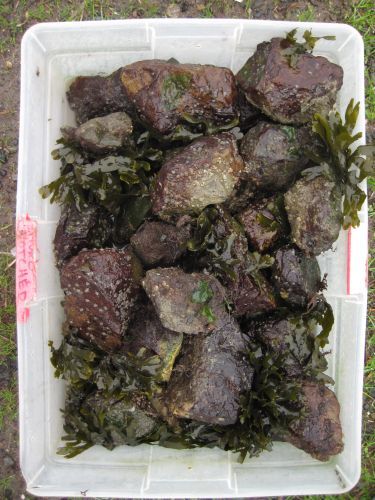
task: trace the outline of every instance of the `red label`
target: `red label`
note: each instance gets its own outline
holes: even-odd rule
[[[37,226],[36,221],[32,220],[28,214],[17,219],[16,232],[16,294],[17,316],[17,321],[22,323],[27,321],[30,313],[27,305],[32,301],[36,294],[36,262],[37,244],[36,240],[37,232]]]

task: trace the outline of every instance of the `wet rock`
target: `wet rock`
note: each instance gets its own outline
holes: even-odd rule
[[[305,53],[299,54],[296,66],[292,67],[282,51],[288,47],[288,42],[281,38],[274,38],[269,42],[263,42],[257,46],[255,53],[250,57],[236,77],[239,86],[245,94],[247,99],[264,113],[276,121],[287,124],[292,123],[296,124],[308,122],[316,114],[331,108],[335,102],[337,93],[343,83],[343,71],[341,67],[328,61],[326,58]]]
[[[252,248],[258,252],[263,253],[270,249],[282,236],[287,234],[287,227],[285,211],[283,205],[282,199],[275,197],[270,197],[257,201],[250,205],[243,211],[238,214],[237,218],[243,226],[248,241]]]
[[[257,316],[275,310],[277,306],[272,288],[265,277],[260,273],[254,276],[246,272],[246,268],[240,267],[237,271],[236,279],[228,283],[227,287],[230,300],[233,305],[234,310],[233,312],[235,316],[241,316],[245,315],[249,317]]]
[[[163,326],[154,308],[151,303],[148,302],[138,308],[128,330],[125,340],[125,349],[137,355],[140,349],[145,349],[152,355],[157,355],[161,358],[162,364],[160,375],[161,381],[169,381],[174,363],[180,351],[183,339],[183,334],[172,331]]]
[[[130,239],[131,246],[146,267],[153,267],[159,265],[171,265],[183,254],[186,249],[186,245],[190,235],[189,227],[184,226],[180,228],[173,225],[162,222],[145,222]]]
[[[192,64],[178,64],[155,59],[135,62],[123,68],[121,74],[122,85],[127,98],[133,105],[138,117],[148,126],[161,134],[168,134],[180,123],[186,120],[210,122],[218,125],[223,124],[236,120],[238,116],[236,105],[237,91],[234,76],[229,69],[206,65]]]
[[[91,119],[76,128],[74,127],[63,127],[61,130],[65,139],[78,143],[84,150],[95,154],[108,153],[115,151],[123,147],[132,146],[134,141],[131,136],[133,129],[132,119],[125,112],[117,112],[104,116]]]
[[[209,334],[195,336],[188,339],[183,354],[175,368],[168,386],[166,397],[167,406],[170,413],[176,417],[187,418],[210,424],[227,425],[233,424],[237,421],[239,408],[239,399],[242,392],[250,389],[253,372],[244,355],[245,343],[243,336],[237,324],[232,318]]]
[[[250,326],[249,333],[262,343],[275,358],[282,356],[283,360],[282,368],[286,376],[293,378],[303,376],[305,369],[311,358],[312,353],[314,349],[314,336],[307,332],[303,322],[300,318],[293,316],[286,318],[265,319],[254,321]]]
[[[272,278],[275,288],[283,300],[293,307],[306,308],[311,299],[321,290],[322,286],[321,275],[319,265],[315,257],[308,257],[300,250],[292,246],[287,246],[278,249],[275,254],[275,261],[274,261]]]
[[[225,305],[225,291],[218,281],[212,276],[201,273],[196,273],[188,274],[178,268],[158,268],[147,271],[146,275],[143,281],[143,286],[154,306],[164,327],[176,332],[191,334],[195,334],[212,331],[218,323],[226,316]],[[199,287],[201,282],[207,283],[209,288],[212,293],[212,297],[208,304],[215,318],[213,322],[202,313],[202,304],[193,301],[193,294]]]
[[[66,260],[76,254],[84,248],[99,248],[105,246],[110,237],[112,225],[109,215],[105,210],[98,206],[90,205],[85,208],[78,210],[74,204],[64,208],[57,227],[53,243],[57,266],[60,268]]]
[[[327,461],[331,456],[339,454],[343,449],[343,435],[340,420],[340,405],[334,393],[325,386],[318,383],[310,382],[304,382],[303,389],[304,411],[305,417],[293,423],[290,428],[291,432],[287,439],[291,443],[295,446],[305,451],[317,459],[323,461]]]
[[[291,228],[292,241],[303,251],[308,255],[317,255],[330,249],[339,236],[342,221],[341,204],[341,193],[338,187],[335,183],[323,176],[318,176],[313,179],[303,178],[295,183],[295,184],[284,196],[286,210]]]
[[[164,163],[157,177],[155,189],[153,195],[152,212],[164,220],[174,215],[199,212],[209,205],[223,203],[231,194],[243,169],[243,162],[238,153],[235,138],[231,133],[222,133],[216,135],[204,137],[197,139],[177,153]]]
[[[312,135],[307,128],[297,128],[285,125],[274,124],[262,121],[248,131],[241,142],[240,153],[246,165],[240,177],[251,185],[253,190],[262,190],[272,192],[282,190],[291,185],[297,176],[306,166],[309,161],[304,152],[306,147],[312,143]]]
[[[93,118],[107,115],[111,113],[120,111],[127,112],[131,111],[131,106],[126,97],[121,79],[121,68],[107,77],[99,76],[79,76],[71,84],[67,93],[67,97],[70,107],[75,113],[77,123],[81,124]]]
[[[68,323],[78,329],[79,335],[103,350],[110,352],[120,347],[123,335],[131,319],[136,302],[141,290],[140,285],[142,270],[140,263],[133,253],[129,250],[121,251],[113,249],[102,249],[98,250],[83,250],[76,256],[71,258],[63,267],[61,271],[61,285],[65,293],[64,308]]]

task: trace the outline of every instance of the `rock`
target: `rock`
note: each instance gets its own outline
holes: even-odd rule
[[[122,69],[120,68],[110,75],[106,77],[100,76],[79,76],[71,84],[67,93],[67,97],[70,107],[75,113],[77,123],[81,124],[93,118],[98,117],[105,116],[111,113],[120,111],[127,112],[131,111],[131,106],[126,97],[122,83],[121,78]]]
[[[284,301],[293,307],[306,308],[311,299],[321,290],[322,286],[321,275],[319,265],[315,257],[308,257],[300,250],[292,246],[286,246],[278,249],[275,254],[275,258],[272,275],[272,281],[277,292]]]
[[[242,392],[250,389],[252,380],[253,372],[247,361],[244,352],[246,348],[245,341],[237,323],[231,318],[217,329],[207,335],[200,335],[189,338],[183,354],[175,368],[168,386],[165,398],[169,412],[176,417],[191,419],[209,424],[226,425],[235,424],[238,418],[239,404],[239,399]]]
[[[204,137],[197,139],[177,153],[164,163],[157,177],[155,188],[152,196],[153,202],[152,209],[154,214],[163,219],[167,219],[177,214],[198,213],[208,205],[223,203],[231,194],[243,169],[243,162],[238,153],[235,138],[231,133],[222,133],[216,135]]]
[[[312,134],[304,127],[299,129],[291,126],[275,124],[262,121],[248,131],[241,142],[240,153],[245,163],[245,167],[240,177],[246,180],[254,190],[259,190],[272,192],[282,190],[290,186],[298,175],[306,166],[309,160],[304,153],[306,146],[312,142]]]
[[[235,316],[243,316],[252,317],[275,310],[277,306],[272,288],[264,276],[259,272],[256,277],[247,273],[245,269],[240,267],[237,271],[237,275],[236,279],[228,283],[227,289],[230,300],[233,303]]]
[[[130,239],[131,246],[146,267],[154,267],[159,265],[163,265],[167,266],[172,264],[185,252],[187,242],[190,236],[190,232],[188,227],[183,227],[179,228],[173,225],[162,222],[145,222]]]
[[[124,67],[121,72],[121,77],[123,88],[128,100],[132,103],[139,119],[160,134],[169,134],[180,123],[187,120],[210,122],[219,125],[237,120],[238,114],[236,104],[237,90],[233,73],[228,69],[208,65],[190,64],[179,64],[155,59],[139,61]]]
[[[287,228],[286,217],[284,209],[281,205],[283,200],[275,197],[269,197],[258,201],[251,204],[243,211],[238,214],[237,218],[243,226],[245,233],[249,243],[253,249],[261,253],[267,252],[281,237],[287,234]]]
[[[291,233],[292,241],[304,252],[308,255],[318,255],[323,252],[329,250],[337,239],[340,231],[342,222],[341,203],[341,193],[339,187],[332,181],[321,175],[311,180],[304,178],[296,182],[294,186],[284,195],[285,206],[291,228]]]
[[[249,333],[265,346],[275,359],[282,356],[282,368],[286,376],[292,378],[299,378],[303,377],[306,367],[310,361],[312,353],[314,349],[314,336],[307,332],[305,325],[299,316],[291,316],[286,318],[261,319],[253,321],[250,325]]]
[[[179,332],[189,334],[195,334],[212,331],[227,315],[225,308],[225,291],[218,281],[212,276],[201,273],[194,273],[190,274],[186,273],[179,268],[158,268],[147,271],[142,285],[153,304],[164,327],[175,332]],[[208,304],[215,318],[215,321],[210,321],[202,312],[202,308],[204,304],[193,302],[193,293],[198,290],[202,282],[207,284],[212,296]]]
[[[183,334],[174,332],[164,327],[151,303],[148,302],[137,309],[134,318],[129,326],[125,340],[125,347],[127,351],[137,354],[142,348],[150,352],[150,355],[158,355],[162,362],[162,366],[160,374],[161,380],[167,382],[170,378],[175,360],[180,351],[183,339]]]
[[[76,256],[71,258],[62,268],[60,277],[62,287],[65,293],[64,308],[68,323],[78,329],[79,335],[108,353],[121,347],[122,337],[127,328],[133,313],[133,309],[141,290],[140,285],[142,269],[138,260],[130,250],[101,249],[99,250],[83,250]]]
[[[108,213],[102,208],[98,206],[90,205],[83,209],[78,210],[75,205],[71,205],[64,208],[57,227],[53,243],[57,266],[60,268],[66,260],[76,254],[84,248],[99,248],[105,246],[110,237],[112,229],[112,223]]]
[[[279,122],[288,124],[292,123],[296,124],[309,122],[315,113],[320,113],[331,108],[336,101],[336,96],[342,85],[343,79],[343,71],[341,67],[328,61],[326,58],[305,53],[299,55],[295,67],[291,66],[283,51],[288,47],[288,42],[281,38],[274,38],[270,41],[259,44],[255,52],[247,61],[236,77],[239,86],[245,94],[248,101],[274,120]]]
[[[295,446],[305,451],[317,459],[323,461],[327,461],[331,456],[339,454],[343,449],[343,434],[340,419],[340,405],[334,393],[329,389],[323,385],[313,382],[304,382],[302,391],[304,404],[304,418],[296,421],[290,426],[290,434],[286,439]]]
[[[65,139],[78,143],[84,150],[97,154],[109,153],[117,150],[123,147],[135,145],[131,135],[133,131],[133,126],[131,118],[125,112],[116,112],[102,117],[92,118],[78,127],[63,127],[61,130]]]

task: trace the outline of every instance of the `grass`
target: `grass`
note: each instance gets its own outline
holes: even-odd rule
[[[315,20],[315,9],[312,5],[308,5],[306,9],[303,11],[299,12],[299,13],[297,16],[297,20],[300,22],[311,22]]]
[[[14,378],[5,389],[0,390],[0,432],[2,431],[6,424],[12,422],[16,419],[18,412],[17,387],[17,382]]]
[[[0,289],[2,292],[0,302],[0,365],[4,364],[8,358],[15,359],[16,357],[16,344],[14,339],[15,323],[14,286],[13,271],[10,266],[13,261],[13,256],[0,254]]]
[[[14,287],[13,268],[12,264],[14,257],[5,252],[0,254],[0,288],[1,292],[0,299],[0,368],[11,360],[16,360],[15,323]],[[14,375],[7,385],[2,385],[0,392],[0,433],[8,423],[12,423],[16,419],[18,406],[17,401],[17,381]],[[9,227],[3,226],[0,230],[5,232]],[[0,482],[0,490],[7,485]]]
[[[365,48],[365,60],[366,68],[365,72],[366,84],[366,116],[368,120],[375,120],[375,79],[373,74],[375,67],[375,11],[374,2],[371,0],[360,0],[352,4],[351,10],[345,20],[345,22],[351,25],[359,31],[363,37]]]
[[[16,477],[13,475],[11,475],[0,479],[0,492],[3,496],[4,494],[3,498],[6,498],[6,492],[10,490],[14,479]]]

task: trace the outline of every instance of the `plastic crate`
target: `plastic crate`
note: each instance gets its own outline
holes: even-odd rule
[[[334,309],[335,325],[330,337],[329,375],[336,379],[334,390],[340,402],[345,444],[344,452],[324,463],[315,460],[305,453],[286,443],[275,443],[273,450],[239,464],[235,454],[214,449],[175,450],[147,445],[132,447],[122,446],[111,452],[97,445],[70,461],[56,454],[62,433],[63,420],[60,410],[64,405],[64,382],[53,377],[48,340],[60,343],[63,312],[61,305],[62,295],[52,249],[52,241],[59,216],[59,207],[41,199],[37,189],[55,178],[59,171],[59,162],[52,160],[50,153],[60,135],[60,126],[75,123],[64,94],[73,78],[79,75],[107,74],[121,66],[143,59],[176,57],[180,62],[206,63],[230,67],[235,73],[254,51],[258,43],[276,36],[283,36],[294,27],[312,28],[314,36],[335,35],[336,41],[320,41],[314,51],[341,65],[344,70],[344,82],[337,105],[342,113],[352,96],[361,103],[358,130],[364,131],[364,78],[363,45],[360,34],[348,25],[334,24],[233,20],[155,19],[139,20],[39,24],[28,30],[22,41],[21,72],[21,115],[17,204],[18,221],[34,224],[36,231],[36,269],[36,291],[29,305],[29,318],[18,322],[21,468],[31,494],[43,496],[89,496],[135,498],[205,498],[344,493],[355,485],[360,475],[362,383],[367,291],[367,204],[360,213],[361,227],[349,232],[342,231],[334,249],[319,258],[322,273],[328,272],[327,297]],[[22,249],[25,234],[18,231],[17,248]]]

